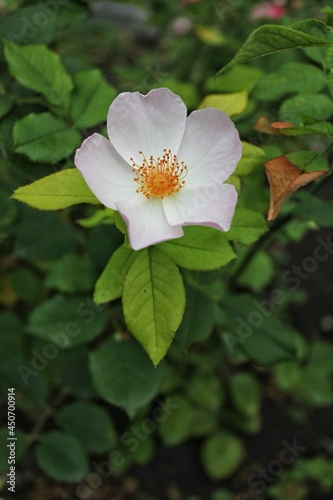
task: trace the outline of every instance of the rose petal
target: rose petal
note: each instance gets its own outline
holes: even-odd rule
[[[123,200],[116,203],[117,208],[124,219],[128,227],[128,234],[131,245],[134,250],[139,250],[157,243],[183,236],[183,231],[181,227],[177,225],[170,225],[167,220],[163,209],[162,200],[159,198],[153,198],[147,199],[144,195],[138,194],[129,198]]]
[[[171,149],[173,154],[177,154],[184,133],[186,121],[186,106],[180,98],[167,89],[154,89],[144,96],[138,92],[132,93],[122,93],[114,100],[110,107],[107,121],[109,137],[116,150],[129,163],[132,156],[137,164],[142,165],[142,156],[138,154],[141,150],[148,159],[151,155],[155,158],[164,154],[162,149]]]
[[[136,190],[137,186],[134,180],[134,175],[131,168],[118,154],[115,150],[110,141],[99,134],[95,133],[84,141],[81,146],[76,152],[74,163],[80,171],[91,190],[104,206],[114,209],[116,208],[115,203],[118,199],[123,199],[134,194]]]
[[[217,183],[190,189],[191,188],[183,189],[175,195],[167,197],[163,199],[163,205],[167,220],[172,225],[203,225],[213,227],[225,231],[229,230],[234,213],[237,200],[237,193],[234,186],[226,184],[218,185]]]
[[[224,182],[234,171],[236,166],[242,155],[242,147],[238,132],[229,117],[224,113],[218,110],[211,108],[205,108],[205,109],[194,111],[187,119],[186,127],[182,143],[178,153],[178,161],[184,161],[188,168],[188,173],[186,177],[185,182],[188,187],[192,187],[205,184],[210,179],[216,182]]]

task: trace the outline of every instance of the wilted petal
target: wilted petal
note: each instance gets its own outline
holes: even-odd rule
[[[76,166],[80,171],[91,190],[101,203],[107,207],[114,209],[116,208],[115,203],[118,199],[123,199],[134,194],[136,190],[136,185],[134,181],[134,175],[130,166],[120,156],[115,150],[110,141],[96,133],[86,139],[76,153],[74,162]]]
[[[134,250],[139,250],[160,242],[183,236],[183,231],[181,227],[177,225],[170,225],[167,220],[163,209],[162,200],[159,198],[146,199],[141,193],[116,203],[117,208],[126,222],[128,229],[128,233],[131,245]]]
[[[128,92],[120,94],[111,104],[108,115],[108,133],[112,143],[120,155],[128,162],[132,156],[137,164],[142,164],[142,159],[138,151],[142,151],[147,158],[152,156],[156,158],[163,154],[163,149],[171,149],[173,154],[177,154],[184,133],[186,120],[186,107],[181,98],[167,89],[154,89],[144,96],[138,92],[132,93]]]
[[[182,143],[178,153],[178,159],[185,162],[188,168],[188,173],[186,179],[186,186],[191,187],[202,185],[210,181],[223,182],[234,172],[236,165],[240,159],[242,154],[242,147],[238,132],[229,117],[224,113],[218,110],[211,108],[206,108],[191,113],[187,120],[186,127]]]
[[[193,189],[185,188],[175,195],[163,199],[163,205],[167,220],[172,225],[204,225],[216,228],[225,231],[229,231],[237,200],[237,193],[234,186],[226,184],[219,185],[217,184],[208,184]]]

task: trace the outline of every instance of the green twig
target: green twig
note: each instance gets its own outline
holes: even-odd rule
[[[249,265],[255,256],[267,243],[279,230],[289,223],[292,218],[292,214],[289,214],[283,217],[282,217],[271,227],[270,231],[266,232],[250,250],[248,251],[243,260],[236,270],[230,281],[230,287],[233,288],[237,285],[237,281]]]
[[[45,409],[37,421],[28,437],[29,445],[35,442],[38,438],[41,432],[47,421],[51,418],[55,411],[67,396],[70,391],[66,388],[62,388],[59,392]]]
[[[271,239],[275,234],[286,226],[293,218],[293,214],[292,213],[280,218],[276,223],[272,225],[271,229],[262,236],[258,241],[249,251],[245,256],[243,260],[238,267],[235,272],[230,281],[230,287],[235,288],[238,280],[243,273],[250,264],[252,260],[255,256]],[[328,174],[322,177],[322,178],[312,185],[309,191],[313,194],[317,193],[323,185],[325,185],[329,179],[333,176],[333,169]],[[331,145],[329,149],[333,146]]]

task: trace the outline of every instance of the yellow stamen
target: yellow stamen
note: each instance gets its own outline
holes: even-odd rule
[[[162,198],[179,191],[185,184],[185,178],[187,174],[187,166],[182,162],[179,163],[176,155],[172,155],[171,150],[163,149],[164,155],[156,159],[151,155],[148,161],[142,151],[139,152],[143,159],[141,166],[135,163],[133,158],[130,159],[133,167],[133,172],[137,173],[137,177],[133,180],[140,185],[136,192],[144,194],[147,198],[154,197],[158,197]]]

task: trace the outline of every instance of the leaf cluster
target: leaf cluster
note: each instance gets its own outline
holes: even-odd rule
[[[167,75],[150,78],[148,87],[166,86],[180,95],[191,109],[213,106],[231,115],[243,138],[243,155],[230,181],[240,194],[231,229],[226,234],[207,227],[186,227],[184,236],[135,253],[128,244],[125,223],[117,213],[101,206],[73,165],[73,153],[83,139],[96,129],[102,132],[108,108],[120,88],[128,90],[128,81],[143,81],[141,69],[115,67],[117,84],[110,84],[103,71],[61,54],[66,42],[59,43],[60,50],[47,48],[61,28],[65,31],[74,20],[88,15],[82,2],[74,2],[29,41],[11,37],[23,16],[34,16],[39,8],[35,5],[12,11],[0,25],[0,35],[4,36],[0,104],[1,181],[0,196],[0,390],[5,394],[9,386],[16,386],[18,411],[30,422],[18,427],[17,463],[32,454],[41,470],[54,480],[66,483],[84,481],[92,471],[92,455],[99,462],[108,458],[112,475],[121,475],[131,464],[148,464],[160,441],[164,447],[178,446],[194,438],[199,444],[201,465],[212,480],[223,480],[238,472],[248,455],[242,436],[258,434],[263,427],[262,406],[268,398],[278,404],[283,393],[293,402],[289,412],[297,422],[306,417],[308,409],[325,407],[333,403],[331,342],[324,340],[309,341],[288,319],[288,305],[303,301],[300,279],[289,270],[281,272],[287,258],[285,243],[300,241],[309,229],[332,228],[332,200],[317,197],[315,191],[328,178],[332,137],[333,43],[330,9],[326,21],[308,20],[286,26],[270,25],[257,28],[217,79],[205,76],[205,62],[187,78]],[[319,459],[297,461],[297,469],[269,489],[272,497],[279,498],[290,484],[310,479],[329,489],[331,464]],[[216,28],[197,27],[191,35],[201,47],[211,50],[208,62],[230,45]],[[277,219],[270,232],[264,216],[268,209],[269,191],[263,176],[265,161],[273,170],[271,186],[271,209]],[[268,72],[261,57],[271,54],[281,62]],[[320,177],[310,188],[284,200],[296,189]],[[213,498],[229,500],[232,494],[220,489]],[[175,9],[168,1],[163,8],[171,20]],[[0,427],[0,446],[6,441],[6,427]],[[8,465],[0,455],[0,474],[5,474]],[[182,46],[192,64],[193,38],[190,50]],[[162,23],[160,10],[154,6],[155,19]],[[210,8],[202,5],[203,20]],[[186,63],[177,65],[186,74]],[[143,68],[146,60],[137,58]]]

